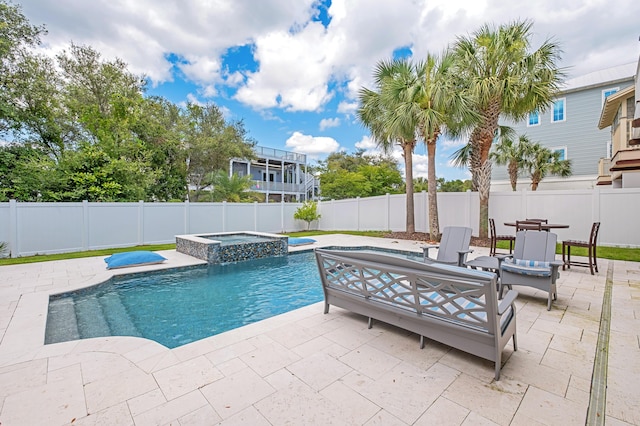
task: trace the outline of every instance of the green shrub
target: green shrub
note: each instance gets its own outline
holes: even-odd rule
[[[309,230],[311,222],[318,219],[322,216],[317,213],[317,203],[314,201],[305,201],[302,206],[299,207],[294,214],[294,219],[302,220],[307,222],[307,230]]]

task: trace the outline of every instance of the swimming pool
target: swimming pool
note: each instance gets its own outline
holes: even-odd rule
[[[46,344],[92,337],[111,336],[139,336],[156,341],[170,348],[176,347],[321,301],[323,294],[313,251],[304,251],[286,256],[257,259],[243,262],[195,267],[115,277],[102,284],[70,293],[51,296],[45,335]]]

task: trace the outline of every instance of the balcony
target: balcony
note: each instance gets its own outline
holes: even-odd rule
[[[598,175],[596,185],[611,185],[612,183],[611,172],[610,168],[611,168],[611,158],[602,158],[599,160],[598,171]]]

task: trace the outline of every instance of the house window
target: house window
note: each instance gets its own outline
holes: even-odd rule
[[[534,111],[530,113],[529,114],[528,120],[527,127],[536,126],[540,124],[540,116],[538,111]]]
[[[568,159],[567,158],[567,147],[565,146],[563,147],[551,147],[550,150],[554,153],[559,152],[560,154],[559,158],[558,158],[560,161]]]
[[[562,98],[554,101],[553,106],[551,117],[551,122],[561,122],[566,120],[566,114],[565,107],[566,99]]]
[[[605,101],[606,101],[607,97],[619,91],[619,87],[614,87],[616,88],[609,88],[602,90],[602,105],[604,105]]]

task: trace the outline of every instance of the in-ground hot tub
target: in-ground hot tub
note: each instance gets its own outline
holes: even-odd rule
[[[267,257],[283,256],[288,254],[288,237],[275,234],[252,232],[226,232],[222,233],[184,235],[176,236],[176,250],[181,253],[187,254],[212,264],[234,262]]]

